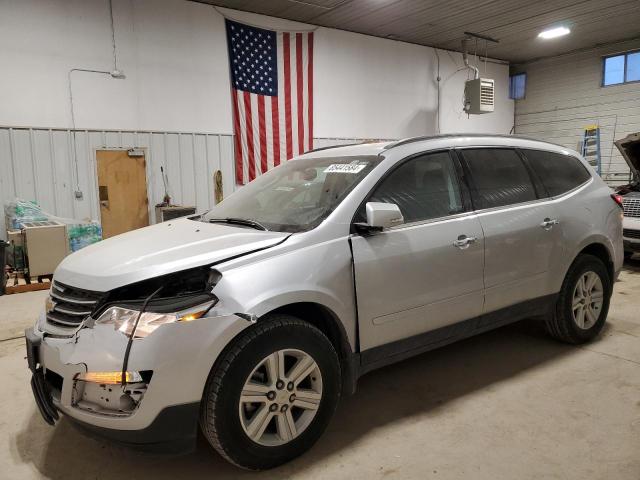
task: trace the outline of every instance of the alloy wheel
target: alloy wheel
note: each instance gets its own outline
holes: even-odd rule
[[[589,329],[595,325],[599,318],[602,310],[604,299],[604,291],[602,281],[597,273],[591,271],[586,271],[578,280],[575,287],[573,295],[572,308],[573,320],[578,327],[585,330]]]
[[[310,425],[318,410],[322,396],[322,376],[316,361],[308,354],[298,349],[283,349],[270,354],[258,363],[246,380],[239,399],[239,413],[241,424],[247,436],[257,443],[264,446],[277,446],[285,444],[296,438]]]

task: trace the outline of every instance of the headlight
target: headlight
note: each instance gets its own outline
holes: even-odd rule
[[[203,317],[215,302],[208,302],[179,312],[165,313],[145,312],[140,315],[140,311],[132,308],[113,306],[104,311],[96,321],[96,324],[109,324],[113,325],[114,329],[122,332],[128,336],[132,333],[134,326],[139,315],[140,317],[135,333],[135,337],[146,337],[160,326],[169,323],[190,321]]]

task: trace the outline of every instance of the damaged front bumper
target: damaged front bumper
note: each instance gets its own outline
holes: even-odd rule
[[[142,382],[112,385],[82,382],[76,377],[87,372],[112,372],[121,370],[128,337],[107,324],[81,329],[71,338],[57,338],[48,336],[39,327],[45,319],[41,317],[35,327],[25,332],[29,367],[32,372],[31,384],[37,406],[46,422],[53,425],[61,412],[86,431],[127,445],[158,449],[187,450],[196,438],[199,407],[207,377],[217,357],[230,340],[250,324],[246,319],[234,314],[205,317],[196,321],[164,325],[148,337],[133,340],[127,371],[143,372]]]

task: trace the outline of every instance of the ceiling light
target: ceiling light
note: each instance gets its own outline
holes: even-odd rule
[[[545,30],[538,34],[538,38],[549,39],[555,38],[566,35],[570,33],[570,29],[566,27],[562,26],[561,27],[557,27]]]

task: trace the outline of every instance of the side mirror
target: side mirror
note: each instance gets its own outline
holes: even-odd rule
[[[377,202],[367,202],[366,207],[366,212],[367,222],[354,224],[356,230],[360,233],[366,234],[374,232],[378,232],[396,225],[402,224],[404,220],[403,216],[399,208],[396,204]]]

